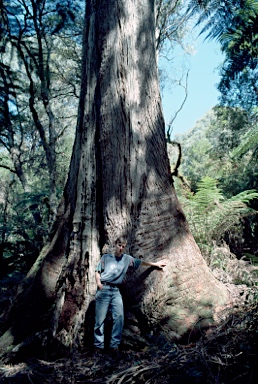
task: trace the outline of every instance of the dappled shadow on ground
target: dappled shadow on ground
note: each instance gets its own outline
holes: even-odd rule
[[[45,359],[31,359],[12,365],[2,364],[0,368],[0,383],[45,384],[82,383],[99,383],[116,384],[133,383],[166,384],[170,383],[177,384],[190,384],[194,383],[203,384],[253,384],[258,382],[258,367],[257,358],[258,334],[257,330],[258,322],[257,306],[253,306],[240,314],[231,315],[227,320],[211,330],[194,343],[176,344],[165,343],[164,340],[157,340],[155,345],[151,344],[141,345],[141,349],[137,348],[137,344],[133,347],[124,344],[120,355],[115,357],[108,353],[97,355],[89,351],[70,353],[58,359],[49,361]]]

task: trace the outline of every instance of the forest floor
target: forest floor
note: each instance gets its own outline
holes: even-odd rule
[[[193,342],[188,341],[183,344],[161,342],[144,346],[130,348],[125,344],[118,356],[114,356],[109,353],[96,354],[88,350],[66,354],[57,359],[49,359],[46,352],[39,357],[24,358],[12,363],[0,362],[0,384],[74,384],[78,383],[99,384],[115,384],[136,383],[161,384],[258,384],[258,320],[257,305],[253,304],[230,316],[219,325],[210,330]],[[6,305],[7,291],[1,291],[0,310],[2,309],[2,304]]]

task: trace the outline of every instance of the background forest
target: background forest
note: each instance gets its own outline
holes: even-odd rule
[[[1,126],[0,137],[0,169],[2,182],[0,189],[0,263],[2,276],[26,273],[37,257],[49,232],[66,179],[72,150],[77,115],[80,81],[80,59],[84,4],[80,2],[31,2],[31,7],[24,1],[2,1],[1,10],[2,23],[1,40],[0,84],[1,88],[0,111]],[[257,33],[257,2],[228,2],[229,12],[219,2],[211,14],[210,8],[214,2],[204,2],[203,9],[193,2],[188,3],[189,9],[185,14],[185,5],[179,2],[157,1],[157,47],[159,54],[168,55],[168,47],[171,51],[180,45],[185,48],[190,26],[194,21],[200,24],[208,37],[219,39],[226,58],[221,68],[221,80],[219,87],[221,94],[220,104],[216,106],[197,122],[193,129],[174,138],[174,144],[168,141],[168,148],[171,159],[171,167],[178,171],[177,157],[182,154],[182,160],[179,171],[183,178],[175,178],[178,194],[196,240],[204,253],[210,256],[221,244],[240,259],[244,259],[256,264],[257,252],[257,156]],[[161,73],[161,86],[168,76],[172,75]],[[223,21],[229,17],[231,25]]]
[[[202,28],[203,36],[218,40],[225,57],[220,70],[221,80],[218,86],[221,95],[219,104],[201,118],[191,130],[171,140],[170,136],[173,123],[167,128],[168,150],[177,193],[195,239],[206,261],[218,279],[243,291],[250,308],[257,304],[258,238],[258,80],[257,76],[258,40],[258,2],[249,0],[215,1],[181,1],[156,0],[157,54],[168,55],[179,47],[187,55],[187,40],[194,24]],[[0,161],[0,269],[1,307],[3,314],[18,284],[36,260],[48,236],[65,183],[72,151],[80,90],[80,66],[84,9],[84,1],[0,0]],[[171,64],[171,73],[166,74],[160,69],[161,89],[168,76],[178,80]]]

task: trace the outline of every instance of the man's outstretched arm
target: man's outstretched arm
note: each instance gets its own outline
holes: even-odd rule
[[[142,260],[141,261],[141,265],[146,266],[151,266],[161,269],[167,265],[167,262],[162,260],[163,261],[154,262],[150,262]]]

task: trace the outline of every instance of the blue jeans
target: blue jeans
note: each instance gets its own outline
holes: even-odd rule
[[[108,310],[110,309],[113,321],[110,345],[111,348],[117,348],[121,341],[122,333],[124,322],[124,314],[122,297],[118,288],[104,285],[102,289],[97,291],[95,299],[96,300],[95,307],[95,316],[94,339],[94,343],[95,347],[103,349],[104,347],[104,324]]]

